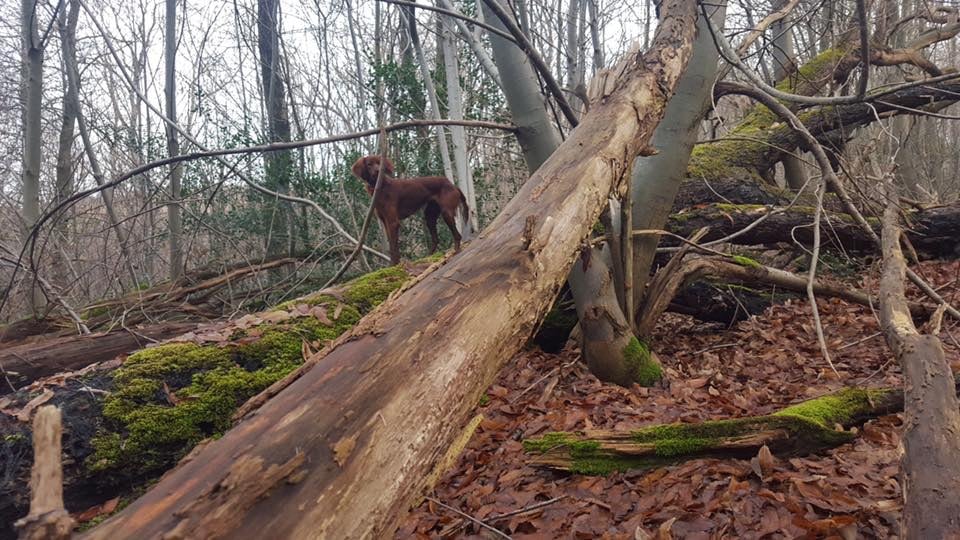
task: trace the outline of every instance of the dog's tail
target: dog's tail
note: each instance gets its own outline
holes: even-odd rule
[[[459,194],[460,199],[460,203],[459,208],[461,212],[462,218],[465,223],[469,223],[469,209],[466,198],[463,192],[461,190]]]

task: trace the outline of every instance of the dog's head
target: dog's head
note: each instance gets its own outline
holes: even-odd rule
[[[353,175],[367,183],[371,187],[375,187],[381,168],[381,156],[366,156],[358,159],[353,165],[351,170]],[[394,164],[387,158],[382,158],[383,175],[386,177],[392,177],[394,173]]]

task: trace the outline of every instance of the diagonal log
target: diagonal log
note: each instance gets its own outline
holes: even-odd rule
[[[364,538],[385,536],[421,489],[431,468],[459,432],[483,392],[505,361],[524,343],[570,269],[579,243],[589,234],[612,188],[624,180],[629,165],[647,143],[690,56],[696,17],[695,3],[689,0],[667,0],[662,7],[663,18],[650,53],[628,57],[620,79],[553,156],[532,176],[497,219],[461,253],[361,323],[347,341],[327,352],[324,359],[236,427],[198,452],[127,509],[84,536],[88,538],[221,537],[248,538],[252,531],[268,531],[272,538],[331,537]]]

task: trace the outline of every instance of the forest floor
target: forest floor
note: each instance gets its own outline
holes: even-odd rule
[[[502,370],[477,412],[485,417],[453,468],[443,475],[430,497],[517,538],[897,538],[900,520],[899,443],[903,415],[884,416],[864,424],[856,441],[819,455],[775,459],[773,473],[760,478],[750,460],[698,459],[654,470],[597,477],[566,474],[526,465],[521,441],[547,432],[592,429],[628,430],[661,423],[692,422],[765,414],[846,386],[895,387],[901,384],[900,369],[879,332],[876,314],[868,308],[825,298],[817,302],[839,380],[820,354],[807,302],[795,301],[772,307],[762,314],[728,329],[669,314],[662,319],[651,344],[664,366],[669,383],[657,388],[625,388],[598,382],[578,360],[578,350],[567,350],[554,355],[535,349],[520,353]],[[411,512],[395,533],[398,538],[496,537],[493,533],[429,499]],[[914,268],[953,303],[960,301],[960,262],[926,262]],[[960,370],[960,330],[949,320],[940,336],[954,371]],[[868,290],[876,290],[875,280],[868,277]]]

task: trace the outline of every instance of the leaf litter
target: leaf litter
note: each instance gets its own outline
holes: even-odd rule
[[[883,340],[875,315],[869,308],[827,298],[818,300],[825,333],[840,377],[838,381],[821,356],[805,301],[788,301],[731,328],[697,322],[685,316],[665,314],[651,339],[669,380],[658,388],[623,388],[597,381],[578,360],[575,348],[551,355],[534,348],[520,353],[503,369],[476,410],[485,417],[453,468],[445,473],[428,495],[517,539],[586,538],[624,539],[801,538],[898,538],[903,494],[898,476],[902,414],[885,416],[866,422],[853,442],[819,454],[788,458],[773,455],[764,447],[753,459],[696,459],[653,470],[611,474],[606,477],[572,475],[526,465],[521,441],[547,432],[593,429],[629,430],[669,422],[694,422],[764,414],[847,386],[900,387],[900,369]],[[395,538],[493,538],[493,534],[458,514],[425,501],[401,520]],[[952,303],[960,305],[960,262],[924,262],[914,268]],[[940,335],[953,370],[960,370],[957,321],[946,321]],[[876,291],[876,278],[867,277],[858,285]],[[924,300],[914,289],[910,300]]]

